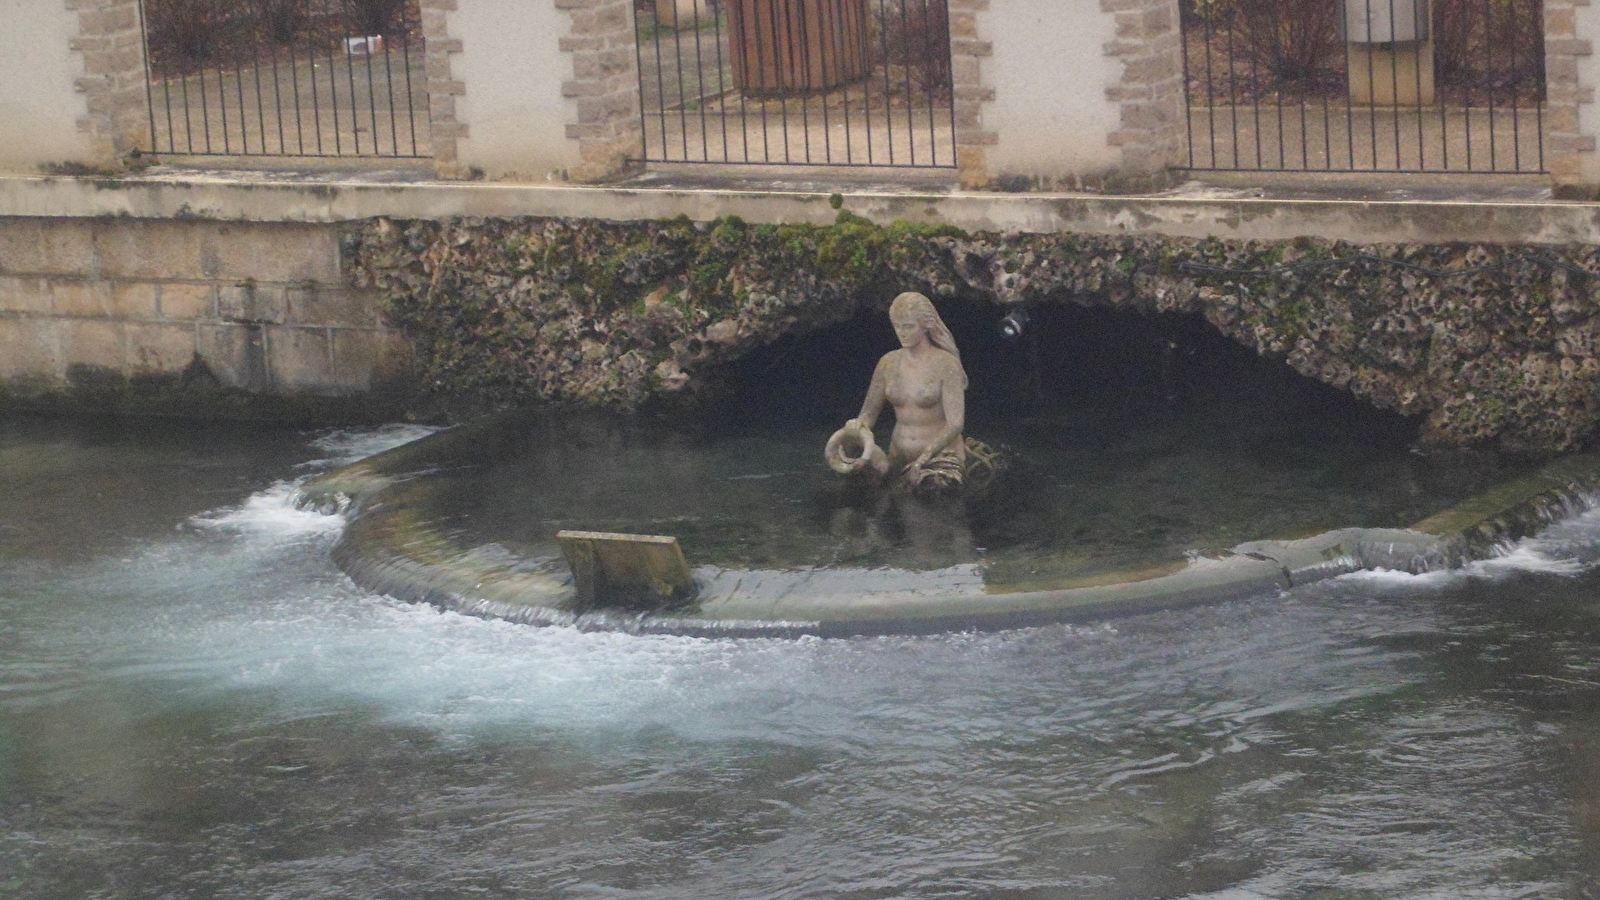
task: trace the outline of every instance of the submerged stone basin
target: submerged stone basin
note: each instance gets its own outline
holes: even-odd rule
[[[1267,432],[1244,430],[1219,443],[1164,429],[1117,447],[1076,446],[1062,436],[1083,432],[1062,421],[1028,423],[1001,434],[1013,464],[984,496],[939,501],[855,495],[821,463],[822,428],[737,433],[675,430],[609,420],[509,414],[441,432],[316,478],[301,488],[302,504],[346,510],[350,521],[333,553],[340,567],[367,589],[456,611],[523,622],[704,635],[901,633],[1008,627],[1097,618],[1223,600],[1373,567],[1420,570],[1461,564],[1587,504],[1600,484],[1600,456],[1579,455],[1432,488],[1404,456],[1364,457],[1360,449],[1319,447],[1315,435],[1274,456],[1257,452]],[[700,591],[696,602],[682,609],[642,612],[581,608],[553,534],[562,528],[676,535],[682,543]]]

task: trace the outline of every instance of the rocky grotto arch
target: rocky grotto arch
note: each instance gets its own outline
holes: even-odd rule
[[[353,226],[344,243],[359,281],[384,291],[388,318],[413,339],[421,381],[435,396],[491,406],[534,401],[628,409],[713,387],[737,361],[855,320],[870,324],[900,290],[920,290],[945,305],[968,305],[959,327],[972,335],[973,368],[1014,366],[1016,361],[982,337],[1002,314],[1026,305],[1041,332],[1057,336],[1028,376],[1049,381],[1047,394],[1070,397],[1079,383],[1159,384],[1149,371],[1174,362],[1134,352],[1179,333],[1185,376],[1170,380],[1189,390],[1219,382],[1215,376],[1257,355],[1274,364],[1244,379],[1269,383],[1283,367],[1420,423],[1414,440],[1430,448],[1478,447],[1541,452],[1574,450],[1589,442],[1600,420],[1600,248],[1490,245],[1357,245],[1308,239],[1239,242],[1137,236],[968,234],[955,229],[895,222],[884,227],[845,212],[830,226],[749,224],[734,218],[623,223],[540,219],[363,222]],[[1014,393],[976,396],[974,405],[1016,403]]]

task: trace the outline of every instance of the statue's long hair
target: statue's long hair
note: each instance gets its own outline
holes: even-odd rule
[[[955,359],[962,376],[962,389],[966,388],[968,380],[961,362],[960,353],[953,336],[930,299],[924,295],[916,292],[903,292],[892,301],[889,311],[890,318],[910,314],[920,324],[929,340],[934,346],[951,354]]]

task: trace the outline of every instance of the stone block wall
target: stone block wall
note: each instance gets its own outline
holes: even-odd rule
[[[457,98],[465,93],[465,85],[453,76],[452,57],[462,52],[462,42],[450,36],[448,14],[458,8],[458,0],[420,0],[421,23],[425,44],[425,62],[429,103],[430,132],[436,173],[444,178],[459,178],[467,175],[467,167],[460,163],[457,140],[469,134],[468,127],[457,119]]]
[[[1600,193],[1600,161],[1596,155],[1596,140],[1591,126],[1587,135],[1583,126],[1585,107],[1593,117],[1594,87],[1587,77],[1594,46],[1590,38],[1580,37],[1580,11],[1587,13],[1591,0],[1544,0],[1545,60],[1547,97],[1545,149],[1547,166],[1555,183],[1557,196],[1568,195],[1583,199],[1594,199],[1593,195]]]
[[[994,144],[999,136],[984,127],[982,112],[985,103],[994,99],[994,87],[984,85],[982,62],[993,54],[993,43],[980,37],[979,14],[990,8],[989,0],[948,0],[951,43],[951,73],[958,176],[963,188],[974,189],[986,187],[992,176],[988,164],[986,148]]]
[[[561,94],[575,102],[577,120],[566,127],[566,136],[578,142],[581,161],[569,174],[578,181],[596,181],[622,172],[643,157],[643,146],[633,0],[553,0],[571,19],[571,32],[560,40],[560,49],[571,56],[572,78],[562,83]]]
[[[74,366],[91,366],[129,377],[179,374],[198,356],[221,386],[273,394],[297,393],[334,396],[367,392],[405,367],[406,345],[381,319],[377,296],[351,287],[342,273],[337,225],[122,219],[0,218],[0,382],[23,394],[61,389]]]
[[[91,159],[84,161],[105,167],[121,167],[130,151],[149,145],[142,24],[138,0],[66,0],[69,9],[78,10],[80,35],[72,41],[71,48],[82,55],[83,75],[76,88],[87,97],[87,115],[78,122],[79,130],[89,136]]]
[[[1108,141],[1121,150],[1121,176],[1135,180],[1159,177],[1170,166],[1180,162],[1185,148],[1184,109],[1184,73],[1178,0],[1100,0],[1101,9],[1115,17],[1116,39],[1105,46],[1103,51],[1123,64],[1120,82],[1106,88],[1106,97],[1120,105],[1120,127],[1108,136]]]

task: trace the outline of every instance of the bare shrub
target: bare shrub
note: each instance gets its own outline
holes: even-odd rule
[[[1545,77],[1542,0],[1434,0],[1433,17],[1436,83],[1469,101],[1474,94],[1480,99],[1509,94],[1522,99],[1542,100]]]
[[[1227,0],[1226,5],[1231,25],[1249,61],[1281,84],[1299,84],[1313,81],[1341,51],[1339,35],[1342,4],[1328,0]]]
[[[214,0],[146,0],[144,7],[145,26],[150,54],[158,59],[178,63],[194,63],[207,61],[215,57],[225,44],[229,35],[230,9]]]
[[[346,17],[352,34],[361,35],[381,35],[395,33],[408,0],[343,0]]]
[[[920,93],[933,96],[948,96],[950,80],[950,39],[948,6],[944,0],[890,0],[876,6],[873,15],[887,63],[905,67],[906,75]]]
[[[308,25],[309,13],[306,0],[254,0],[258,36],[263,40],[278,45],[292,44]]]

